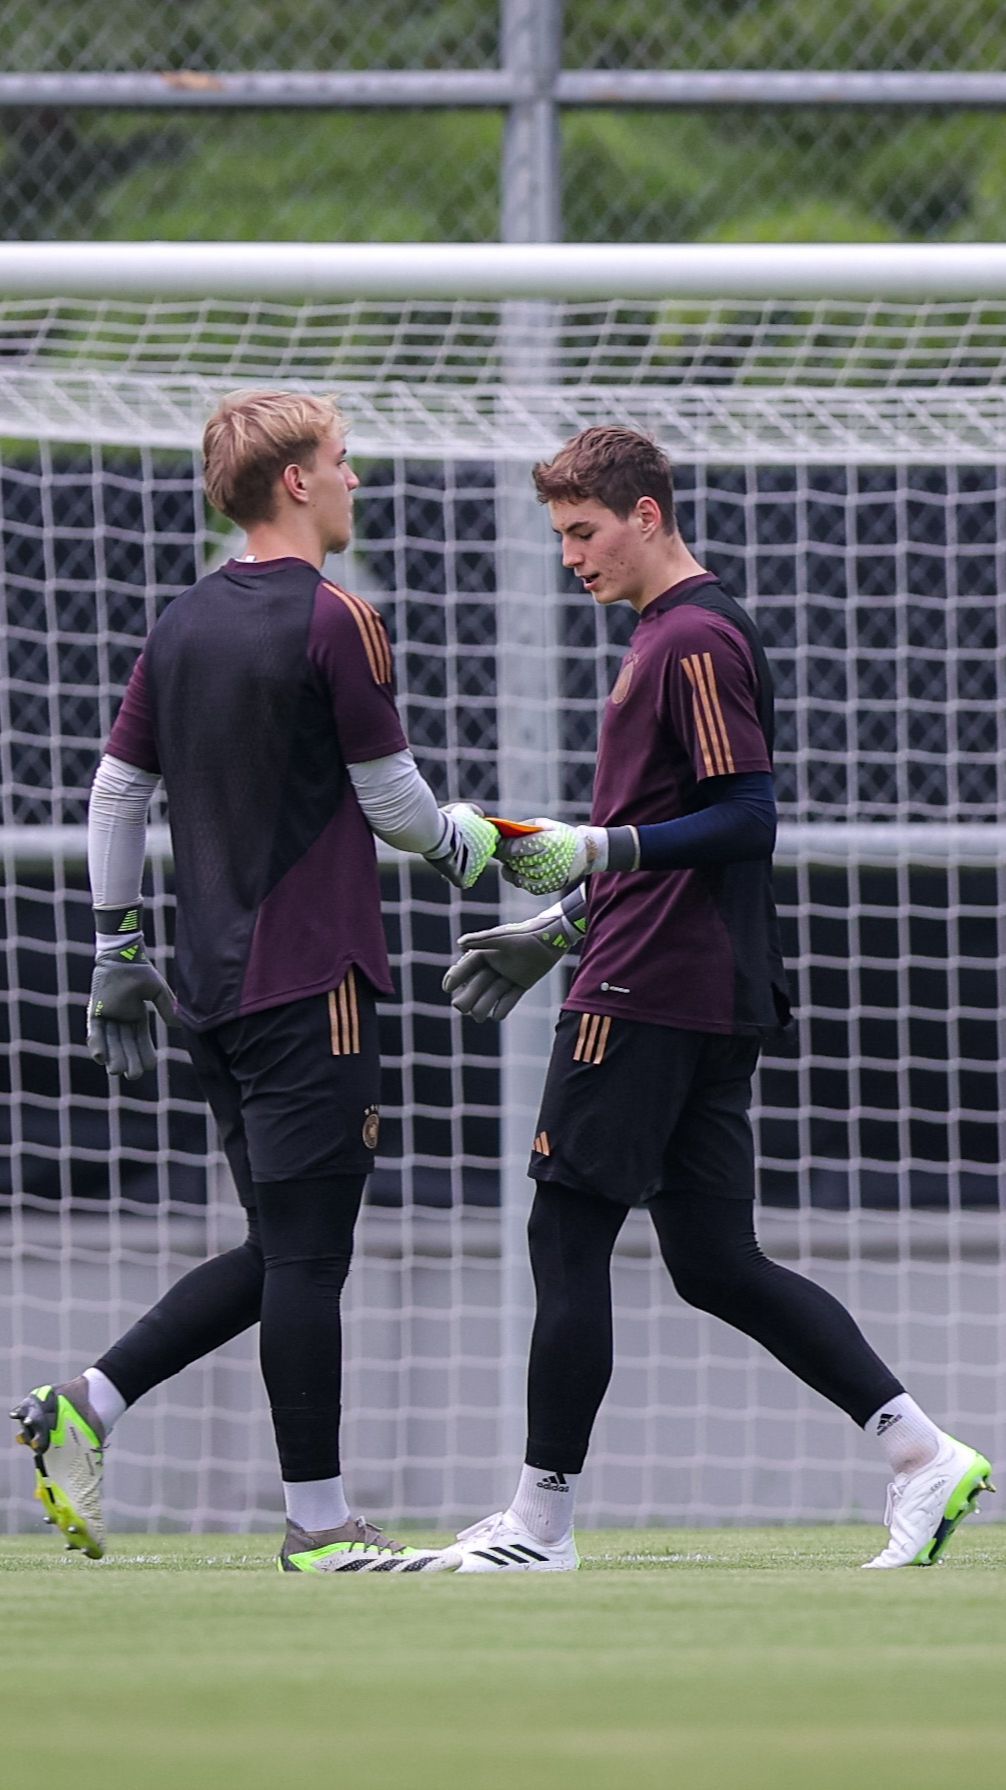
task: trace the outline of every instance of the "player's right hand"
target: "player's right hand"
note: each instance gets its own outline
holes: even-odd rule
[[[476,804],[459,802],[445,805],[440,811],[446,825],[436,848],[422,855],[455,887],[467,890],[475,883],[496,850],[500,837],[496,827],[484,817],[483,810]]]
[[[501,838],[496,855],[503,865],[503,876],[507,881],[532,894],[541,895],[557,892],[576,885],[593,872],[607,868],[608,834],[606,828],[595,826],[571,826],[555,820],[540,818],[531,823],[537,830],[526,835],[513,838]]]
[[[582,931],[556,906],[528,920],[462,935],[458,943],[465,948],[463,955],[448,969],[442,984],[456,1010],[480,1023],[490,1019],[501,1021],[511,1012],[526,991],[543,978],[568,951],[582,943]]]
[[[105,1067],[109,1075],[132,1080],[155,1066],[156,1055],[150,1032],[149,1009],[154,1006],[166,1024],[175,1023],[174,997],[168,984],[150,961],[141,941],[100,953],[95,962],[87,1011],[87,1045],[91,1056]],[[123,954],[128,950],[136,953],[129,958]]]

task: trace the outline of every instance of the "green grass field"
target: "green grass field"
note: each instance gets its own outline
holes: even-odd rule
[[[867,1575],[856,1570],[882,1536],[864,1528],[594,1532],[580,1537],[586,1571],[557,1576],[301,1579],[274,1572],[274,1537],[118,1537],[109,1558],[96,1564],[63,1554],[47,1535],[0,1542],[0,1683],[4,1713],[0,1783],[56,1790],[280,1789],[399,1790],[644,1790],[676,1784],[704,1790],[930,1790],[1006,1784],[1006,1527],[973,1523],[957,1537],[946,1562],[934,1569]]]

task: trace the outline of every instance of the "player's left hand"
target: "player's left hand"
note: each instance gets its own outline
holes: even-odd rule
[[[523,922],[509,923],[463,935],[459,941],[464,954],[446,971],[442,985],[456,1011],[481,1023],[490,1019],[502,1022],[521,998],[570,951],[580,948],[585,921],[573,919],[558,905]]]
[[[541,895],[558,892],[575,885],[594,872],[606,869],[608,858],[608,837],[606,828],[593,826],[574,827],[544,817],[531,822],[539,831],[514,838],[501,838],[494,853],[503,865],[502,874],[506,880],[532,894]]]
[[[494,853],[499,842],[499,834],[496,827],[484,817],[484,812],[477,804],[460,802],[445,805],[440,811],[446,825],[437,847],[423,855],[455,888],[468,889],[475,883]]]
[[[108,1075],[132,1080],[155,1066],[156,1055],[150,1031],[149,1008],[154,1006],[167,1025],[176,1023],[174,1000],[170,987],[148,958],[141,941],[130,959],[117,949],[101,953],[95,962],[87,1011],[87,1044],[90,1055],[106,1068]]]

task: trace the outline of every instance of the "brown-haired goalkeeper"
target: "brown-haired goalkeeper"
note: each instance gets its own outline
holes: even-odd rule
[[[630,1207],[645,1206],[679,1296],[742,1330],[875,1437],[893,1472],[887,1545],[869,1565],[882,1568],[933,1562],[988,1482],[989,1462],[933,1424],[868,1344],[850,1314],[825,1290],[763,1256],[754,1230],[755,1159],[748,1112],[761,1042],[790,1018],[770,879],[776,822],[772,775],[773,693],[766,655],[751,618],[694,557],[676,528],[671,466],[657,445],[630,429],[592,427],[533,475],[562,546],[563,563],[601,606],[627,601],[640,617],[603,715],[589,826],[540,823],[543,830],[499,844],[511,881],[536,894],[573,891],[535,919],[462,938],[468,949],[444,981],[456,1007],[477,1019],[500,1018],[570,949],[583,949],[557,1028],[528,1170],[537,1185],[528,1230],[538,1304],[528,1368],[528,1448],[512,1504],[461,1534],[462,1572],[573,1570],[578,1563],[572,1528],[576,1486],[612,1366],[610,1256]]]

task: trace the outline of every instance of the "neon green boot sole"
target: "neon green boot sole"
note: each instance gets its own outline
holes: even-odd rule
[[[991,1478],[991,1463],[982,1455],[976,1454],[974,1461],[954,1488],[947,1502],[943,1516],[933,1538],[916,1556],[911,1564],[929,1567],[939,1559],[960,1523],[967,1517],[977,1511],[979,1498],[983,1492],[992,1492],[996,1490]]]

